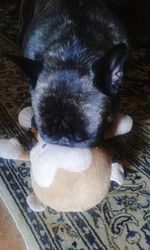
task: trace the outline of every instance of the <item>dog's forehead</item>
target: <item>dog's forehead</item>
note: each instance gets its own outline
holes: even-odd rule
[[[64,99],[64,102],[68,102],[70,101],[74,102],[77,101],[79,105],[83,105],[89,107],[90,110],[92,107],[90,108],[90,104],[91,104],[98,108],[102,108],[98,106],[100,106],[104,104],[108,98],[93,85],[93,82],[91,77],[85,76],[81,78],[70,78],[68,79],[73,81],[64,81],[63,79],[59,80],[59,78],[52,74],[48,75],[44,73],[39,76],[39,77],[37,81],[36,88],[32,91],[32,95],[34,95],[34,98],[39,99],[43,99],[49,97],[49,98],[54,97]]]
[[[97,130],[97,129],[103,122],[105,114],[109,108],[109,99],[102,93],[98,93],[96,94],[90,95],[89,98],[88,102],[86,102],[83,106],[83,110],[85,115],[87,119],[87,121],[88,127],[87,125],[88,131],[89,133],[93,133],[92,132]]]
[[[83,115],[87,121],[88,132],[91,133],[103,122],[103,117],[107,107],[109,101],[107,96],[106,96],[91,84],[91,79],[85,79],[89,77],[86,77],[79,79],[82,84],[76,88],[76,84],[69,84],[69,88],[67,83],[63,82],[59,86],[56,76],[52,75],[48,75],[44,73],[39,77],[35,90],[31,93],[35,96],[33,98],[34,100],[33,107],[37,114],[42,109],[49,108],[49,110],[54,108],[55,104],[62,105],[65,110],[69,110],[73,109],[77,116],[76,117]],[[87,82],[90,81],[90,85],[89,82]],[[48,105],[51,104],[51,106]]]
[[[43,87],[51,87],[53,90],[61,85],[66,85],[67,88],[72,88],[77,90],[79,88],[90,88],[92,85],[94,76],[92,70],[86,71],[86,74],[80,74],[80,70],[79,72],[76,68],[74,69],[68,69],[70,68],[63,69],[59,69],[59,68],[54,70],[49,68],[49,69],[42,71],[38,78],[36,86],[38,87],[36,88]]]

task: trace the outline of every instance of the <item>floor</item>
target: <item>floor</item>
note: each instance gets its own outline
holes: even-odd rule
[[[2,200],[0,198],[0,250],[26,250],[26,248],[23,239],[21,235],[16,227],[15,223],[12,218],[4,204]]]

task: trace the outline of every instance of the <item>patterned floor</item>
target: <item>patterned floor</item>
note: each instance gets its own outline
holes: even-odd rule
[[[29,250],[58,250],[62,249],[71,250],[107,250],[143,250],[150,249],[150,186],[149,182],[150,172],[150,166],[149,151],[150,143],[148,137],[150,133],[150,84],[150,49],[139,48],[133,51],[130,57],[125,83],[121,89],[121,104],[119,109],[131,115],[134,120],[134,128],[130,135],[123,136],[109,142],[107,146],[112,149],[113,148],[116,158],[122,160],[126,169],[126,177],[124,185],[120,188],[112,188],[102,203],[85,213],[59,213],[51,209],[41,213],[35,213],[30,210],[26,203],[26,196],[31,192],[30,173],[29,165],[23,162],[7,161],[0,158],[0,192],[3,199],[5,201],[17,223],[26,241]],[[17,121],[17,115],[20,109],[30,103],[30,98],[28,92],[28,86],[24,76],[20,72],[13,63],[2,56],[2,63],[0,67],[0,137],[17,137],[23,145],[30,148],[32,144],[29,134],[20,128]],[[1,31],[0,38],[0,49],[12,53],[18,53],[17,40],[17,30],[18,30],[16,17],[8,12],[10,6],[4,5],[0,7],[0,14],[1,20],[0,27]]]

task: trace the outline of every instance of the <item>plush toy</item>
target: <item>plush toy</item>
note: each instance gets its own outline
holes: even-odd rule
[[[116,181],[119,185],[123,184],[124,172],[122,165],[118,163],[111,163],[111,158],[109,154],[105,149],[101,148],[86,149],[84,148],[72,148],[61,146],[48,144],[41,139],[38,134],[38,142],[29,153],[23,149],[19,142],[15,139],[0,139],[0,157],[17,160],[26,160],[31,162],[31,179],[34,192],[27,197],[27,202],[31,209],[35,211],[43,211],[48,206],[59,211],[84,211],[93,207],[103,199],[108,191],[110,184],[110,180]],[[106,138],[108,138],[129,132],[131,130],[133,121],[129,116],[118,114],[115,119],[115,121],[107,128]],[[26,128],[31,128],[32,109],[28,107],[21,111],[18,118],[20,125]]]

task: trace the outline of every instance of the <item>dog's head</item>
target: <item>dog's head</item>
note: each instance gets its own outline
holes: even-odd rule
[[[89,68],[79,67],[73,65],[67,64],[67,67],[60,65],[58,67],[50,69],[41,62],[35,61],[28,59],[15,59],[16,63],[23,69],[31,80],[31,88],[32,104],[34,111],[36,125],[41,136],[46,142],[69,146],[84,147],[88,147],[96,144],[103,133],[107,118],[110,112],[111,106],[111,99],[118,93],[118,89],[122,79],[123,73],[123,66],[127,50],[126,45],[121,44],[116,46],[106,55],[102,58],[95,60]]]

